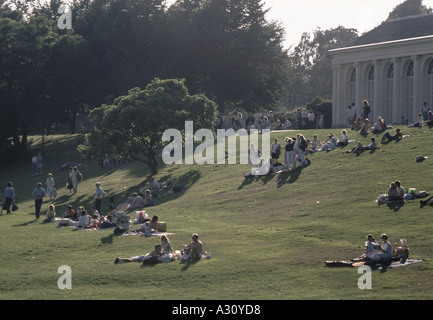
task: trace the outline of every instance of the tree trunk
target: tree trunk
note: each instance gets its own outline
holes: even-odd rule
[[[76,113],[72,113],[69,118],[68,120],[68,124],[69,128],[71,134],[75,134],[76,132]]]

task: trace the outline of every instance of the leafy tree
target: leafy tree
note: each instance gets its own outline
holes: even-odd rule
[[[432,12],[432,9],[422,4],[424,2],[421,0],[407,0],[395,7],[392,12],[389,13],[388,20],[393,19],[416,15],[423,14],[427,14]]]
[[[96,71],[93,57],[88,52],[86,43],[81,36],[71,33],[66,34],[57,36],[55,42],[50,46],[49,53],[49,64],[46,65],[43,71],[45,75],[43,91],[40,93],[47,97],[43,111],[44,117],[44,127],[48,129],[59,124],[68,124],[71,133],[75,133],[75,121],[78,113],[83,112],[86,104],[96,103],[93,81]]]
[[[169,9],[170,22],[178,27],[173,29],[172,36],[167,37],[171,44],[174,53],[170,72],[173,76],[186,78],[188,86],[193,92],[203,92],[217,102],[221,111],[228,107],[240,107],[251,111],[276,104],[281,96],[281,89],[286,85],[289,61],[287,53],[282,46],[284,35],[284,30],[280,25],[274,22],[268,22],[265,18],[266,11],[261,0],[209,0],[207,1],[178,1]]]
[[[129,158],[145,163],[149,168],[152,175],[158,172],[157,154],[165,144],[162,137],[164,131],[171,128],[183,130],[186,120],[192,120],[198,127],[211,127],[216,115],[216,104],[203,95],[189,95],[188,90],[183,80],[171,79],[164,80],[154,79],[145,89],[135,88],[129,90],[128,95],[121,96],[115,99],[113,103],[92,110],[91,117],[95,125],[95,129],[89,136],[90,147],[81,149],[85,157],[100,159],[111,156]]]
[[[288,87],[289,94],[287,104],[293,108],[305,105],[309,101],[318,96],[328,99],[332,99],[332,86],[333,82],[332,77],[333,73],[332,68],[332,59],[329,50],[346,46],[351,44],[359,37],[356,29],[347,28],[340,26],[339,27],[327,30],[316,29],[313,33],[304,33],[299,44],[295,47],[293,52],[290,57],[291,59],[293,71],[290,85]]]
[[[42,96],[44,79],[42,70],[47,64],[49,47],[54,41],[55,35],[52,31],[50,22],[42,17],[32,17],[27,21],[18,21],[7,18],[0,20],[0,86],[2,110],[6,123],[6,131],[13,140],[13,147],[20,151],[26,150],[28,134],[34,130],[42,131],[41,122],[43,117],[44,97]]]
[[[319,111],[324,117],[324,128],[331,128],[332,124],[332,100],[326,99],[324,99],[320,97],[316,97],[310,101],[306,106],[307,110],[312,110],[316,115]]]

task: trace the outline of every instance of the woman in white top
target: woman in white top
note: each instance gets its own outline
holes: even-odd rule
[[[390,242],[388,241],[388,237],[386,234],[382,234],[381,238],[382,242],[380,249],[382,252],[377,254],[372,257],[373,260],[378,261],[382,260],[391,259],[392,257],[392,246]]]
[[[365,250],[366,248],[365,256],[370,259],[374,260],[374,257],[381,252],[379,244],[375,241],[374,237],[370,234],[367,236],[367,240],[365,244]]]
[[[87,212],[86,210],[82,210],[79,219],[77,227],[81,228],[86,227],[88,227],[90,224],[90,218],[87,214]]]
[[[46,190],[48,195],[49,195],[51,201],[54,196],[53,197],[53,192],[55,187],[55,183],[54,179],[51,172],[50,174],[49,172],[46,182]]]
[[[163,235],[162,235],[160,239],[161,241],[161,245],[164,254],[168,254],[173,253],[173,250],[171,245],[167,236]]]
[[[342,139],[339,141],[338,141],[337,145],[340,146],[346,146],[348,143],[348,137],[347,132],[346,130],[342,130],[341,135],[342,133]]]

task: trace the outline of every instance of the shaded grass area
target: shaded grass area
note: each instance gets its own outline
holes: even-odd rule
[[[120,167],[101,168],[94,162],[84,162],[80,168],[85,178],[74,195],[65,188],[66,172],[54,170],[62,163],[80,158],[75,148],[82,137],[69,137],[65,140],[48,136],[43,173],[40,177],[30,177],[30,164],[11,164],[0,170],[1,181],[12,180],[19,195],[19,211],[0,217],[0,256],[0,299],[180,299],[243,299],[429,299],[433,297],[432,252],[433,236],[431,232],[433,207],[420,208],[418,199],[394,206],[377,205],[374,200],[388,189],[389,182],[399,179],[405,188],[413,187],[433,193],[431,143],[432,131],[427,128],[403,128],[403,134],[411,135],[397,143],[381,144],[374,153],[344,154],[355,142],[344,148],[308,155],[310,166],[290,172],[244,180],[249,165],[177,165],[161,166],[156,179],[164,182],[173,181],[186,187],[186,192],[156,198],[157,206],[146,209],[149,216],[156,215],[167,224],[172,245],[176,250],[189,241],[193,232],[198,232],[206,250],[212,252],[212,258],[194,263],[174,262],[143,267],[137,263],[113,265],[114,258],[146,254],[159,242],[159,237],[115,236],[113,230],[77,231],[35,221],[31,193],[37,181],[44,181],[48,172],[53,172],[59,194],[55,202],[58,217],[64,213],[68,204],[90,208],[93,203],[94,183],[99,180],[109,196],[113,196],[116,204],[122,202],[126,192],[136,191],[144,186],[149,171],[141,164],[132,162]],[[379,238],[381,233],[388,233],[392,243],[406,237],[413,257],[426,260],[421,263],[380,273],[373,271],[373,290],[360,290],[357,285],[359,275],[356,268],[325,268],[325,260],[343,260],[362,254],[365,237],[369,232]],[[68,264],[72,270],[72,290],[59,290],[57,268]],[[324,140],[328,130],[307,130],[302,133],[309,139],[316,133]],[[367,144],[372,134],[362,138],[357,132],[349,131],[349,138]],[[272,132],[280,141],[298,132]],[[415,157],[422,154],[430,158],[416,164]],[[103,214],[108,212],[108,200],[103,201]],[[42,217],[49,204],[46,199],[42,211]]]

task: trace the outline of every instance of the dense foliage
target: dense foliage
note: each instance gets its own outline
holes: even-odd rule
[[[217,103],[220,110],[239,108],[252,111],[256,109],[270,107],[280,101],[288,74],[289,58],[282,45],[284,32],[281,26],[265,19],[266,10],[261,0],[178,0],[169,6],[166,0],[69,0],[72,12],[72,29],[60,29],[57,24],[60,17],[58,10],[63,1],[55,0],[44,2],[37,0],[0,0],[0,101],[3,113],[0,136],[2,145],[15,149],[26,149],[28,134],[52,130],[60,125],[68,125],[71,133],[75,132],[77,116],[103,104],[112,102],[115,97],[127,94],[130,89],[136,87],[143,88],[155,78],[165,79],[182,78],[192,94],[204,94]]]

